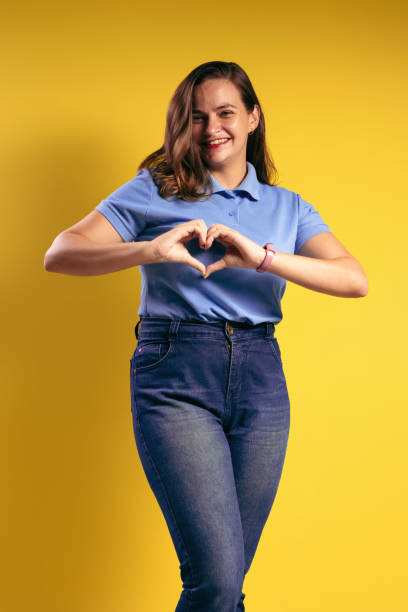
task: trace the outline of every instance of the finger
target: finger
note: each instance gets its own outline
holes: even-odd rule
[[[179,237],[179,240],[183,240],[184,238],[188,239],[196,235],[203,236],[203,231],[205,227],[205,236],[206,234],[206,226],[204,220],[200,219],[196,219],[191,221],[184,223],[179,224],[174,228]]]
[[[206,268],[204,278],[208,278],[209,275],[216,271],[223,269],[227,267],[227,265],[224,258],[221,259],[213,263]]]
[[[186,263],[195,269],[196,269],[204,276],[206,269],[205,265],[202,262],[191,256],[187,256],[185,262]]]
[[[206,242],[208,229],[206,223],[203,221],[205,220],[199,220],[202,221],[201,226],[202,229],[200,239],[200,244],[201,248],[206,248]]]
[[[180,225],[184,227],[181,228],[181,236],[177,239],[184,244],[189,241],[194,237],[198,237],[199,243],[201,248],[205,248],[205,243],[207,235],[207,227],[203,219],[196,219],[189,222],[181,224]]]
[[[199,225],[197,226],[198,232],[197,232],[199,243],[201,248],[205,248],[205,244],[207,235],[207,226],[204,220],[202,219],[193,220]]]
[[[212,245],[214,241],[219,234],[219,229],[213,226],[211,226],[211,227],[207,232],[205,246],[206,248],[210,248]]]
[[[207,234],[206,247],[208,248],[212,245],[214,240],[219,239],[220,242],[227,244],[235,244],[234,237],[235,230],[224,226],[219,227],[215,227],[214,229],[210,229]]]

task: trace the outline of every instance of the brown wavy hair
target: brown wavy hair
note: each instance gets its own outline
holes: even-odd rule
[[[167,112],[164,143],[160,148],[149,155],[141,162],[138,169],[147,168],[159,190],[160,196],[164,198],[173,196],[190,201],[196,201],[211,197],[212,192],[205,192],[210,186],[208,182],[208,169],[192,139],[192,113],[193,91],[196,86],[211,78],[221,78],[230,80],[240,91],[241,98],[248,112],[253,111],[255,103],[259,106],[260,112],[259,123],[253,134],[248,136],[246,159],[254,165],[259,182],[271,185],[277,184],[278,172],[267,149],[265,134],[265,120],[260,103],[247,74],[239,65],[233,62],[213,61],[204,63],[193,69],[178,86],[170,101]]]

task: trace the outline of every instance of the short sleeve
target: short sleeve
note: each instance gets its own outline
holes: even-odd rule
[[[104,215],[126,242],[132,241],[142,232],[146,225],[146,215],[151,203],[153,188],[153,180],[148,169],[144,168],[139,171],[137,175],[121,186],[114,191],[94,208]]]
[[[298,202],[298,223],[294,254],[297,254],[303,245],[308,239],[321,232],[332,232],[328,225],[324,222],[318,211],[314,208],[312,204],[303,200],[300,194],[296,194]]]

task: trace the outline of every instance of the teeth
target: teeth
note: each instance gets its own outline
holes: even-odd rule
[[[208,142],[207,144],[217,144],[225,142],[229,139],[227,138],[223,139],[220,139]]]

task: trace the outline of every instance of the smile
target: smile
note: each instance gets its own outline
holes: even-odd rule
[[[215,140],[209,143],[204,143],[204,146],[211,149],[214,148],[216,148],[222,146],[227,143],[230,139],[229,138],[227,139],[221,139]]]

